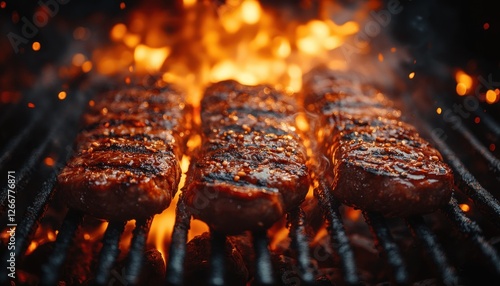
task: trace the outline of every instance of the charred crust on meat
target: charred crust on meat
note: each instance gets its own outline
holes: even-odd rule
[[[413,126],[401,120],[401,111],[394,107],[394,103],[383,94],[368,86],[362,84],[363,80],[357,75],[332,70],[322,67],[313,70],[304,76],[303,98],[306,109],[316,115],[314,125],[318,143],[317,151],[327,157],[332,166],[327,170],[322,170],[332,189],[333,195],[339,200],[349,205],[368,211],[375,211],[390,216],[406,216],[422,214],[434,211],[449,201],[453,187],[453,175],[451,170],[442,160],[441,154],[419,135]]]
[[[184,95],[167,85],[163,88],[130,86],[117,91],[106,92],[96,97],[95,102],[83,116],[83,125],[75,143],[75,154],[58,176],[57,191],[69,207],[80,210],[99,218],[114,221],[121,221],[135,219],[144,219],[161,212],[167,207],[176,192],[181,173],[180,161],[191,125],[189,121],[191,109],[185,102]]]
[[[202,147],[194,157],[188,170],[184,194],[194,216],[207,222],[211,228],[227,233],[231,233],[268,228],[288,211],[302,202],[309,188],[309,181],[305,148],[295,125],[295,115],[298,111],[295,99],[265,85],[253,86],[242,85],[234,81],[223,81],[208,87],[201,103],[202,133]]]

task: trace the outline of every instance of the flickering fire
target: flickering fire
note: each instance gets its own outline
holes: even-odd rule
[[[68,65],[59,67],[59,77],[64,78],[79,72],[110,76],[122,76],[125,83],[130,84],[133,76],[147,74],[160,75],[163,80],[177,84],[188,93],[188,101],[199,113],[199,104],[203,90],[209,83],[229,79],[234,79],[244,84],[270,84],[292,96],[302,88],[302,74],[320,63],[338,69],[347,69],[347,61],[340,51],[342,46],[362,29],[362,21],[368,17],[370,11],[378,7],[380,1],[372,0],[360,5],[351,20],[340,23],[333,22],[328,12],[337,12],[345,7],[331,6],[325,1],[320,1],[319,10],[306,7],[297,12],[291,6],[278,9],[263,6],[259,1],[229,0],[223,5],[210,1],[184,0],[183,4],[184,10],[176,14],[160,9],[152,10],[146,6],[130,11],[128,18],[111,26],[107,34],[111,43],[106,46],[94,47],[90,53],[79,51],[71,56]],[[169,208],[154,218],[148,238],[148,247],[154,247],[162,253],[164,260],[168,258],[169,239],[172,233],[175,220],[175,207],[185,180],[183,175],[177,193]],[[288,230],[282,220],[269,231],[272,237],[270,245],[273,249],[288,236]],[[120,243],[120,249],[127,253],[135,222],[128,222]],[[208,231],[208,225],[198,220],[192,220],[187,239]],[[102,223],[98,228],[83,233],[84,241],[92,241],[103,236],[108,223]],[[84,27],[76,27],[73,32],[73,38],[78,41],[90,39],[91,31]],[[296,116],[297,125],[301,132],[309,132],[310,128],[304,113]],[[188,142],[188,147],[191,151],[201,144],[200,135],[193,135]],[[348,208],[346,217],[354,222],[359,219],[361,212]],[[33,251],[46,240],[42,237],[35,237],[29,251]],[[190,158],[184,155],[181,164],[183,174],[188,170]],[[69,96],[64,89],[57,94],[59,100],[64,100]],[[306,138],[305,142],[309,157],[313,155],[310,143]],[[313,192],[311,187],[306,199],[313,199]],[[36,41],[32,50],[39,50],[41,45]],[[378,53],[378,62],[384,61],[384,54]],[[130,9],[122,1],[119,7],[124,10]],[[200,124],[199,114],[195,114],[195,123]],[[91,99],[88,104],[92,106],[96,103]],[[27,107],[34,108],[34,104],[30,102]],[[408,76],[413,79],[414,71]],[[394,46],[390,52],[397,52]]]
[[[209,83],[229,79],[235,79],[242,83],[251,85],[263,83],[270,84],[291,94],[301,89],[303,73],[319,63],[326,64],[341,69],[345,68],[345,61],[332,53],[339,49],[346,40],[360,30],[360,24],[353,20],[338,25],[327,16],[309,12],[307,18],[279,14],[284,12],[265,8],[257,1],[231,0],[221,6],[193,1],[183,1],[184,9],[181,15],[170,15],[168,11],[140,9],[133,11],[127,21],[114,24],[108,33],[113,45],[93,50],[91,63],[98,73],[106,75],[123,75],[126,82],[130,82],[129,74],[139,74],[150,73],[162,75],[162,79],[167,82],[173,82],[187,91],[188,101],[197,111],[203,90]],[[165,260],[168,255],[168,239],[171,235],[175,219],[175,206],[178,200],[178,193],[167,210],[156,216],[152,224],[147,245],[155,246],[162,254]],[[189,239],[208,230],[207,226],[201,221],[193,219],[189,233]],[[271,246],[275,246],[288,235],[288,230],[283,226],[274,229]],[[159,27],[169,24],[173,16],[180,26],[178,31],[170,33]],[[310,129],[304,115],[298,114],[297,123],[301,131],[306,132]],[[190,149],[196,148],[202,140],[196,135],[187,143]],[[73,61],[83,68],[86,59],[76,55]],[[189,157],[185,156],[182,161],[182,169],[185,173],[189,164]],[[361,12],[374,4],[368,2],[365,8],[361,7]],[[185,179],[183,175],[179,189],[183,186]],[[200,121],[197,115],[194,121]],[[308,198],[313,196],[311,191]]]
[[[297,20],[288,15],[280,15],[280,11],[265,8],[257,1],[248,1],[232,0],[221,6],[216,6],[212,3],[195,3],[195,1],[184,1],[184,12],[179,16],[172,16],[166,11],[134,11],[128,21],[117,23],[111,28],[109,35],[114,44],[108,47],[96,49],[92,55],[92,62],[96,67],[98,72],[105,75],[120,74],[133,65],[135,73],[161,73],[164,80],[173,81],[187,90],[192,104],[197,105],[200,99],[202,90],[209,83],[233,78],[244,84],[268,83],[292,93],[300,90],[302,74],[316,64],[320,63],[333,65],[338,68],[345,68],[345,62],[340,58],[331,56],[331,52],[339,48],[348,38],[360,30],[359,23],[351,20],[338,25],[327,17],[318,18],[318,13],[309,15],[307,20]],[[159,28],[167,24],[174,17],[178,17],[180,28],[176,33],[169,33]]]

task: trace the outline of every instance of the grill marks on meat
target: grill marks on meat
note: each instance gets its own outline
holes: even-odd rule
[[[318,147],[333,165],[325,173],[332,187],[334,196],[346,204],[366,210],[380,212],[388,216],[407,216],[431,212],[449,201],[453,184],[452,171],[442,160],[441,154],[426,141],[420,137],[414,127],[400,120],[401,112],[393,106],[392,102],[383,95],[370,87],[361,85],[348,75],[321,68],[312,71],[305,77],[304,96],[306,109],[319,116],[315,131],[318,141]]]
[[[184,103],[184,96],[167,86],[160,89],[144,89],[131,87],[121,91],[109,92],[99,96],[83,117],[83,127],[76,140],[76,153],[58,177],[58,192],[71,208],[81,210],[96,217],[109,220],[125,220],[146,218],[163,211],[170,203],[177,190],[181,174],[179,161],[182,155],[185,141],[190,129],[190,110]]]
[[[246,230],[268,228],[288,210],[298,205],[304,199],[309,187],[306,152],[296,128],[294,115],[298,112],[294,99],[266,86],[246,86],[233,81],[224,81],[211,86],[206,90],[201,106],[203,140],[201,148],[191,163],[188,173],[184,193],[193,214],[208,223],[212,228],[228,233],[236,233]]]

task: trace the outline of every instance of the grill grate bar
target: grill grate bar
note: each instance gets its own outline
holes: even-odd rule
[[[459,280],[454,268],[450,265],[446,256],[441,246],[437,241],[436,237],[432,232],[425,224],[422,217],[411,217],[407,218],[407,222],[415,236],[423,243],[437,268],[444,284],[447,285],[458,285]]]
[[[136,221],[136,227],[134,230],[130,248],[128,255],[128,259],[125,268],[125,279],[129,285],[136,285],[138,281],[144,259],[144,252],[148,234],[153,219],[152,217],[148,219],[141,221]]]
[[[467,217],[458,205],[458,201],[453,196],[449,203],[444,209],[445,212],[448,218],[457,225],[458,228],[467,238],[472,240],[479,250],[487,260],[491,270],[495,272],[500,277],[500,258],[496,250],[488,243],[483,235],[480,226],[474,221]]]
[[[27,125],[22,128],[20,133],[18,134],[6,144],[5,148],[2,150],[0,158],[0,166],[4,166],[6,161],[10,158],[16,149],[21,146],[21,142],[26,141],[33,131],[42,118],[43,113],[38,112]]]
[[[52,193],[53,186],[55,183],[57,171],[54,171],[50,178],[43,185],[41,191],[34,199],[32,203],[28,208],[19,224],[16,227],[16,243],[15,256],[18,258],[25,252],[29,244],[29,239],[36,229],[37,225],[35,223],[43,214],[47,205],[47,201]],[[0,279],[0,284],[7,283],[6,278],[7,278],[6,267],[2,267],[0,271],[1,278]],[[2,261],[5,261],[10,257],[7,251],[2,257]]]
[[[314,269],[311,263],[309,252],[309,245],[305,230],[305,215],[303,209],[297,208],[289,213],[288,216],[290,232],[292,247],[296,252],[300,278],[308,284],[312,284],[314,281]]]
[[[339,212],[338,209],[338,203],[334,202],[329,193],[329,189],[324,181],[320,180],[318,187],[314,189],[314,192],[324,210],[326,218],[328,222],[328,232],[332,239],[334,248],[341,258],[340,261],[343,273],[343,278],[347,285],[356,285],[360,284],[360,280],[357,271],[354,255]]]
[[[58,171],[54,171],[49,179],[43,185],[40,192],[36,195],[34,199],[32,204],[28,207],[25,213],[23,218],[19,224],[16,229],[16,241],[17,245],[16,250],[16,256],[20,256],[25,252],[28,245],[31,234],[36,231],[37,225],[35,224],[38,220],[43,214],[48,205],[48,201],[52,195],[53,189]]]
[[[255,269],[255,283],[258,285],[275,285],[272,270],[272,266],[270,253],[268,247],[268,239],[265,231],[258,232],[253,232],[253,242],[255,253],[256,262]]]
[[[124,232],[125,222],[110,222],[105,233],[103,240],[103,244],[102,248],[100,252],[99,261],[96,271],[95,284],[98,285],[106,285],[110,277],[111,270],[114,264],[119,253],[119,243],[121,235]]]
[[[393,238],[387,225],[385,221],[381,215],[377,213],[373,213],[363,212],[365,219],[376,239],[376,242],[386,255],[387,261],[393,270],[394,279],[397,284],[408,284],[409,280],[407,269],[402,257],[399,249]]]
[[[58,281],[60,269],[66,258],[68,249],[78,227],[81,223],[84,215],[80,212],[73,210],[69,210],[64,220],[59,233],[57,237],[53,252],[46,263],[42,266],[41,285],[56,285]]]
[[[181,193],[177,204],[175,224],[171,238],[171,244],[170,246],[166,272],[166,285],[183,285],[184,267],[184,263],[186,252],[187,233],[190,226],[190,218],[191,216],[187,208]]]
[[[479,152],[488,163],[490,168],[495,172],[500,172],[500,160],[495,157],[471,132],[464,125],[460,124],[458,124],[455,128],[472,146],[475,149]]]
[[[475,110],[474,113],[476,116],[480,117],[481,121],[481,123],[484,123],[494,134],[497,138],[500,137],[500,125],[489,115],[485,113],[484,113],[482,108],[479,108]]]
[[[499,227],[500,225],[500,203],[485,189],[480,184],[477,180],[463,164],[453,151],[449,148],[445,142],[441,139],[435,133],[429,132],[436,145],[449,164],[453,167],[454,171],[460,176],[461,189],[466,191],[467,195],[473,199],[477,203],[488,213],[494,220]],[[431,130],[429,125],[425,124],[426,130]]]
[[[60,121],[55,128],[54,127],[51,131],[35,150],[29,155],[28,159],[16,173],[18,182],[16,188],[18,192],[22,191],[27,184],[31,178],[30,174],[32,173],[37,163],[41,162],[41,157],[44,155],[45,151],[56,135],[62,125],[62,121]],[[0,197],[0,208],[4,208],[9,188],[6,185],[2,190]]]
[[[210,274],[208,280],[208,284],[214,286],[225,285],[225,274],[226,270],[225,263],[225,245],[226,239],[225,235],[213,230],[210,230],[211,236],[211,243],[210,266]]]

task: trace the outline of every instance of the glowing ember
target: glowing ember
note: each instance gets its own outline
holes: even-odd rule
[[[489,104],[493,104],[493,103],[497,102],[498,98],[498,94],[493,90],[488,90],[485,95],[486,102]]]
[[[408,77],[410,78],[408,79],[413,79],[415,75],[415,72],[411,72]]]
[[[477,124],[479,124],[481,120],[480,121],[480,117],[475,117],[474,122]]]
[[[352,208],[353,207],[346,207],[346,217],[352,221],[357,221],[361,216],[361,210]]]
[[[65,99],[67,95],[65,91],[62,91],[58,93],[58,98],[59,100],[63,100]]]
[[[470,206],[466,204],[461,204],[459,205],[462,211],[467,212],[470,210]]]
[[[35,108],[35,104],[31,102],[30,102],[26,105],[30,108]]]
[[[471,76],[460,70],[456,72],[455,78],[457,83],[456,90],[457,94],[461,96],[462,96],[468,93],[471,89],[473,84],[473,80]]]
[[[124,24],[120,23],[112,27],[110,34],[112,40],[118,41],[122,39],[125,35],[127,31],[127,27]]]
[[[50,167],[54,166],[55,162],[53,158],[49,157],[46,157],[44,160],[44,164]]]
[[[442,112],[442,110],[439,106],[436,110],[437,115],[438,114],[441,114]]]
[[[467,87],[464,83],[458,82],[460,83],[457,83],[456,87],[456,91],[458,95],[462,96],[466,94],[467,92]]]
[[[91,61],[85,61],[82,65],[81,67],[83,72],[86,73],[90,71],[91,71],[93,66]]]
[[[41,44],[38,42],[33,42],[32,47],[33,51],[39,51],[41,48]]]
[[[489,150],[492,152],[494,152],[496,148],[496,145],[492,143],[489,145]]]

